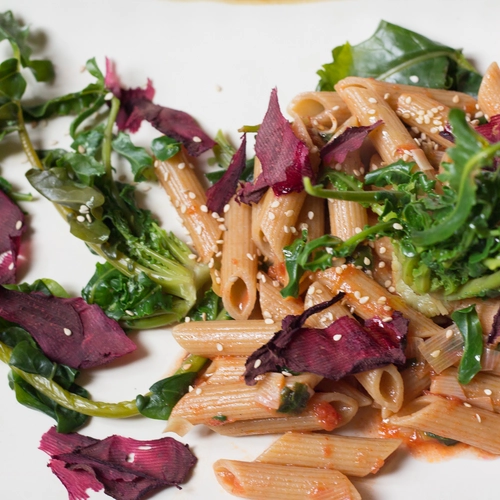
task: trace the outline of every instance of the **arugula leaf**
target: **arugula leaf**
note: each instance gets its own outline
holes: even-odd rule
[[[460,51],[433,41],[417,33],[382,20],[375,33],[367,40],[353,47],[348,43],[332,49],[333,62],[326,64],[317,72],[320,77],[317,89],[324,91],[333,91],[336,83],[347,76],[356,76],[372,78],[390,82],[436,88],[452,89],[476,95],[481,81],[481,76],[466,59]]]
[[[458,327],[464,339],[464,351],[458,369],[458,382],[465,385],[469,383],[473,378],[481,369],[481,359],[483,348],[482,328],[474,305],[452,312],[451,317]]]
[[[168,160],[170,158],[176,155],[181,149],[182,144],[177,140],[167,136],[161,136],[161,137],[153,139],[151,146],[152,151],[156,158],[162,161]]]

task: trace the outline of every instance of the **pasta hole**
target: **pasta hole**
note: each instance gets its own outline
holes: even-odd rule
[[[397,384],[394,379],[391,373],[384,370],[381,375],[380,382],[380,392],[385,401],[390,402],[388,403],[393,403],[395,399],[397,390]]]
[[[324,106],[319,102],[313,99],[304,99],[299,101],[292,110],[301,116],[306,117],[313,117],[320,114],[325,111]]]
[[[245,309],[248,304],[249,298],[248,288],[247,288],[246,284],[240,277],[232,284],[230,294],[231,294],[233,306],[237,308],[241,313]]]

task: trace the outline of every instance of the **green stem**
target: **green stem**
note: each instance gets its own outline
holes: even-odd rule
[[[90,416],[110,418],[126,418],[140,414],[134,400],[115,403],[98,402],[92,401],[67,391],[53,381],[39,375],[25,372],[17,368],[11,366],[12,371],[14,372],[38,391],[65,408]],[[9,365],[12,349],[0,341],[0,360]]]
[[[458,289],[457,289],[455,293],[445,296],[444,298],[450,301],[455,300],[459,300],[481,296],[485,292],[489,290],[496,290],[500,289],[500,270],[492,274],[470,280]]]
[[[102,160],[105,167],[107,175],[110,176],[112,175],[111,162],[111,156],[112,148],[113,128],[120,106],[120,101],[114,96],[111,101],[111,108],[108,117],[104,134],[102,145]]]

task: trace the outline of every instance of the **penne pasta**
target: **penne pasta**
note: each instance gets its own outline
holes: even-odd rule
[[[473,111],[476,118],[480,117],[484,114],[489,118],[500,113],[500,69],[497,62],[491,63],[483,77],[478,94],[478,101],[480,112],[476,109]]]

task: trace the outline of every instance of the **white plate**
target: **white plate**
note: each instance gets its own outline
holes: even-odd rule
[[[348,40],[355,44],[371,36],[381,18],[415,30],[447,45],[463,48],[483,72],[489,62],[498,56],[500,3],[490,1],[421,1],[414,3],[391,1],[342,1],[281,5],[244,5],[206,2],[121,1],[15,0],[10,6],[18,17],[31,26],[38,41],[44,45],[40,54],[54,60],[58,76],[54,87],[39,86],[40,96],[51,96],[82,88],[90,79],[79,70],[88,58],[95,56],[102,67],[105,55],[115,60],[123,82],[130,86],[143,85],[149,76],[157,89],[156,102],[192,113],[212,136],[220,127],[236,142],[238,126],[259,123],[266,111],[270,91],[276,85],[283,110],[294,94],[316,88],[316,70],[331,59],[331,48]],[[364,500],[441,500],[498,499],[500,494],[493,489],[499,462],[463,456],[432,463],[415,459],[402,451],[380,474],[360,482]],[[37,448],[40,437],[52,424],[52,419],[18,405],[7,383],[7,366],[0,366],[0,499],[19,500],[68,498],[64,487],[46,466],[48,457]],[[23,242],[24,261],[19,278],[27,282],[44,276],[57,280],[71,293],[77,294],[93,273],[95,259],[81,242],[71,236],[64,222],[45,199],[21,205],[29,214],[30,230]],[[180,353],[166,329],[131,335],[140,347],[130,363],[118,362],[85,375],[85,383],[96,400],[120,401],[134,397],[170,371]],[[192,478],[180,491],[173,488],[155,494],[154,499],[230,499],[214,478],[211,465],[219,458],[253,460],[273,438],[223,438],[197,428],[184,438],[199,459]],[[141,418],[126,420],[93,419],[81,432],[100,439],[114,433],[139,439],[159,438],[165,423]],[[26,168],[13,135],[0,148],[0,173],[22,191],[32,191],[24,176]],[[179,231],[179,225],[163,193],[155,188],[147,194],[148,204],[161,219],[164,226]],[[51,147],[55,140],[65,143],[60,130],[48,129],[34,131],[36,147]],[[136,139],[146,146],[156,134],[146,123]],[[90,498],[108,498],[102,493],[91,493]]]

